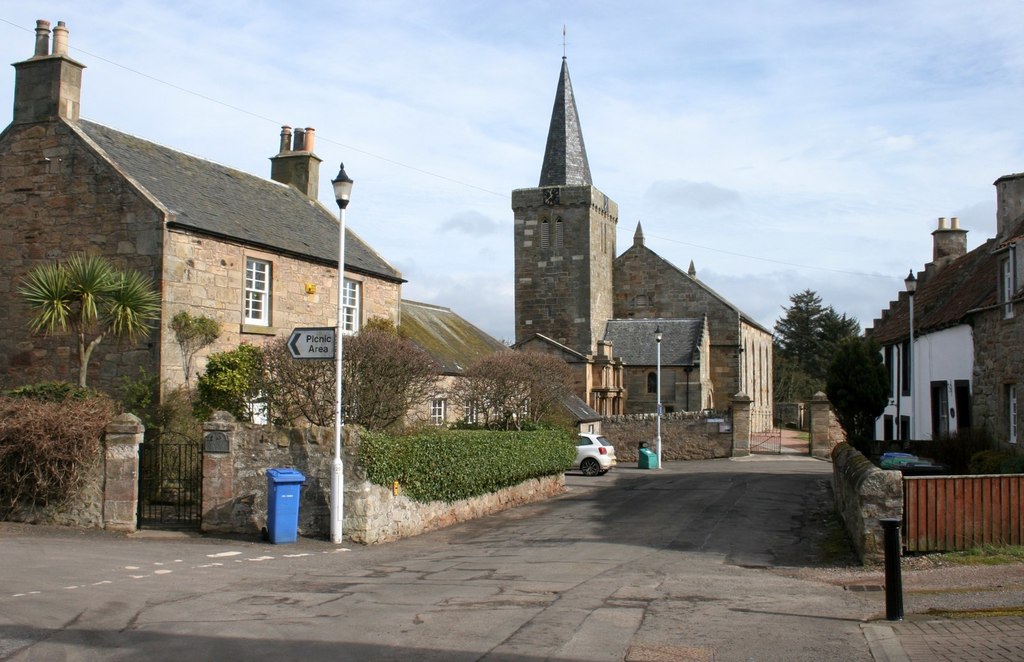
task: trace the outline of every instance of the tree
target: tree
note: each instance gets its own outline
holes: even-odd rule
[[[872,439],[875,421],[883,412],[888,401],[889,378],[876,343],[872,340],[855,337],[842,340],[829,368],[827,381],[826,392],[835,410],[837,418],[851,441],[857,445]]]
[[[42,265],[31,270],[24,280],[19,292],[35,314],[29,325],[34,333],[52,334],[72,331],[78,338],[79,385],[86,388],[88,364],[94,350],[107,335],[133,343],[148,334],[151,322],[160,316],[160,298],[151,279],[134,270],[120,270],[104,257],[75,255],[63,263]]]
[[[220,336],[220,326],[216,320],[203,316],[194,317],[186,311],[182,310],[174,316],[169,324],[169,328],[173,331],[182,355],[182,367],[185,379],[185,389],[191,399],[191,391],[190,387],[194,357],[199,351],[213,343]]]
[[[411,341],[400,337],[395,331],[376,325],[369,325],[356,335],[345,339],[343,357],[343,397],[345,421],[359,424],[371,429],[383,429],[400,420],[414,405],[422,402],[427,394],[433,390],[438,376],[438,366],[428,354]]]
[[[504,429],[521,429],[525,422],[536,423],[552,414],[571,390],[572,376],[568,365],[557,357],[537,352],[496,352],[482,358],[469,368],[452,392],[453,398],[468,412],[472,412],[484,427]]]
[[[860,326],[856,319],[836,312],[832,306],[824,306],[821,299],[814,291],[807,289],[790,297],[791,306],[783,309],[786,313],[776,322],[774,344],[774,393],[779,401],[807,399],[824,387],[828,369],[840,343],[847,338],[859,336]]]
[[[328,426],[333,425],[336,388],[336,366],[333,360],[299,360],[292,358],[285,338],[279,338],[266,343],[263,348],[263,390],[267,399],[271,419],[291,422],[301,418],[315,425]]]

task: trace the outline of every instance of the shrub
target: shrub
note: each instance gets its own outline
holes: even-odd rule
[[[80,398],[69,398],[61,402],[33,400],[25,397],[0,399],[0,517],[5,517],[22,507],[52,508],[59,507],[78,494],[99,461],[99,446],[104,428],[112,418],[116,409],[115,403],[105,396],[90,395]]]
[[[990,437],[982,430],[965,430],[953,435],[945,436],[933,440],[919,441],[911,441],[906,445],[911,452],[935,460],[949,466],[951,472],[955,474],[974,473],[970,468],[970,464],[974,456],[978,453],[993,449],[993,443]]]
[[[250,344],[243,344],[233,350],[213,354],[209,357],[205,373],[197,379],[197,397],[194,407],[196,418],[206,421],[215,410],[223,410],[229,412],[237,419],[243,421],[252,421],[260,395],[260,385],[262,381],[262,350]]]
[[[68,382],[61,382],[45,382],[23,386],[7,391],[4,395],[13,398],[24,398],[42,402],[63,402],[69,399],[78,400],[83,400],[89,397],[97,397],[99,393]]]
[[[973,474],[1005,474],[1024,473],[1024,455],[1019,455],[1012,450],[1003,449],[999,450],[987,450],[976,453],[970,457],[969,472]]]
[[[388,488],[397,480],[408,497],[424,502],[436,500],[450,502],[492,492],[534,478],[562,473],[571,466],[576,450],[576,435],[570,431],[549,429],[535,431],[434,430],[408,436],[396,436],[379,433],[363,434],[360,460],[371,482]]]

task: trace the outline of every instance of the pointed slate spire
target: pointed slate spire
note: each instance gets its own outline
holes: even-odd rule
[[[696,278],[696,270],[695,265],[692,259],[691,260],[689,265],[688,274],[691,278]]]
[[[592,185],[591,175],[566,59],[563,55],[562,66],[554,103],[540,179],[539,186],[559,186]]]
[[[644,245],[644,237],[641,225],[642,224],[638,221],[636,229],[634,234],[633,241],[633,245],[638,247]]]

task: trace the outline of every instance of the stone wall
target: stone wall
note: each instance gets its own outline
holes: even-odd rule
[[[47,337],[30,334],[27,326],[31,313],[17,292],[21,279],[33,268],[86,252],[105,255],[119,266],[138,270],[160,283],[159,255],[162,238],[162,214],[102,158],[73,126],[60,122],[12,124],[0,137],[0,311],[0,386],[12,386],[46,380],[64,380],[78,383],[77,345],[71,335]],[[137,375],[139,367],[156,370],[160,330],[156,330],[149,338],[133,348],[106,338],[95,350],[89,369],[89,386],[105,390],[114,389],[124,375]]]
[[[847,443],[841,443],[832,451],[833,471],[833,490],[836,509],[841,518],[859,556],[864,564],[876,564],[884,561],[884,540],[880,518],[902,518],[903,508],[902,474],[898,471],[890,471],[879,469],[864,456]]]
[[[666,413],[662,418],[661,430],[662,438],[662,461],[668,461],[724,458],[732,455],[732,431],[723,432],[719,422],[708,422],[707,418],[692,412]],[[651,450],[655,448],[657,419],[655,414],[635,414],[605,418],[602,424],[603,435],[615,446],[618,463],[632,463],[638,461],[639,444],[644,441]]]
[[[266,525],[268,489],[266,471],[272,468],[293,467],[307,478],[300,491],[298,533],[305,536],[326,537],[330,535],[330,476],[333,457],[333,428],[285,429],[236,422],[229,414],[218,411],[212,420],[204,425],[204,445],[202,527],[203,532],[258,534]],[[564,475],[531,480],[494,493],[450,503],[444,502],[419,503],[390,489],[371,483],[358,463],[359,435],[355,428],[346,426],[343,447],[344,478],[343,535],[353,542],[371,544],[412,536],[527,503],[549,498],[564,491]]]
[[[209,353],[231,350],[243,342],[259,345],[274,337],[287,337],[295,327],[334,327],[337,323],[336,311],[337,287],[336,268],[270,252],[251,249],[239,244],[171,230],[167,237],[167,252],[164,268],[164,319],[168,320],[184,309],[194,316],[204,315],[220,322],[221,335],[215,343],[201,352],[193,366],[193,372],[202,373]],[[245,269],[247,256],[271,262],[272,278],[270,327],[259,327],[242,324]],[[360,274],[346,273],[346,279],[361,282],[361,324],[373,317],[384,317],[397,326],[401,285]],[[161,377],[167,387],[183,384],[180,350],[171,333],[166,333],[162,348],[164,367]]]
[[[973,316],[974,363],[972,389],[972,425],[982,429],[998,443],[1006,444],[1009,437],[1010,422],[1009,418],[1008,385],[1016,385],[1018,403],[1024,401],[1024,352],[1019,351],[1024,344],[1024,305],[1018,302],[1015,306],[1015,317],[1005,320],[1002,306],[980,312]],[[1018,444],[1024,433],[1024,416],[1020,413],[1024,409],[1018,404]]]

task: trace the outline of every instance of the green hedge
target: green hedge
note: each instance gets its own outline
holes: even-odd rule
[[[576,434],[570,431],[546,429],[534,431],[438,430],[407,436],[394,436],[381,433],[363,433],[359,459],[371,482],[390,488],[395,480],[399,481],[404,494],[417,501],[425,502],[437,500],[449,502],[493,492],[534,478],[562,473],[571,467],[576,451]]]

